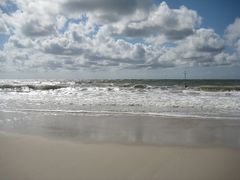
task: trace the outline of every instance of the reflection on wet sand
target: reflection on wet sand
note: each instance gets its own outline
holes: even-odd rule
[[[30,112],[0,112],[0,130],[10,132],[38,135],[57,138],[65,138],[69,140],[76,140],[85,143],[110,143],[133,144],[166,145],[198,146],[215,147],[240,147],[240,121],[236,120],[208,119],[175,118],[166,117],[131,115],[107,115],[63,113],[52,113]]]

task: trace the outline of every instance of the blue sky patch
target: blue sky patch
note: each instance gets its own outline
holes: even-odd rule
[[[1,5],[0,6],[1,11],[4,13],[5,13],[9,15],[15,12],[15,10],[16,12],[18,8],[16,4],[12,1],[8,0],[7,2]]]

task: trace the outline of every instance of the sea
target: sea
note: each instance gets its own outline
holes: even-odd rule
[[[151,79],[147,80],[135,79],[113,80],[32,80],[0,80],[0,112],[31,112],[54,113],[62,112],[67,113],[92,114],[110,114],[130,114],[158,116],[190,117],[220,119],[240,119],[240,80],[179,80],[175,79],[167,80],[156,80]]]

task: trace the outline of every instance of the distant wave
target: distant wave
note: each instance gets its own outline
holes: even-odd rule
[[[106,88],[109,92],[117,88],[128,90],[150,90],[155,89],[176,91],[180,90],[184,90],[203,91],[215,92],[220,91],[240,91],[240,80],[187,80],[187,88],[185,88],[185,80],[93,80],[71,81],[64,81],[32,80],[34,81],[28,80],[0,80],[0,91],[7,91],[24,92],[28,91],[41,90],[45,91],[50,90],[56,90],[64,88],[75,88],[84,90],[88,90],[88,88]]]
[[[226,86],[220,85],[218,86],[214,85],[216,86],[212,85],[208,85],[206,86],[200,86],[195,89],[198,89],[204,91],[240,91],[240,86]]]
[[[59,85],[36,85],[38,86],[34,85],[16,85],[6,84],[2,84],[4,85],[0,85],[0,89],[5,90],[13,90],[20,91],[26,89],[26,88],[32,90],[54,90],[66,87],[67,86]]]

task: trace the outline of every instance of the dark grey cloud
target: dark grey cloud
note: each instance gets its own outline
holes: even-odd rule
[[[74,31],[73,33],[72,31],[72,36],[74,40],[80,43],[83,41],[83,37],[78,34],[78,33]]]
[[[194,32],[195,31],[191,28],[179,29],[181,30],[173,29],[169,29],[171,30],[165,29],[165,28],[164,24],[163,26],[151,26],[140,29],[134,28],[126,28],[121,34],[125,36],[131,37],[135,37],[142,38],[149,37],[153,36],[153,37],[161,35],[164,35],[167,39],[172,40],[180,40],[193,34]],[[115,35],[117,35],[116,33]]]
[[[151,1],[149,0],[67,0],[69,1],[65,1],[62,5],[62,8],[70,12],[77,11],[77,12],[82,11],[106,11],[111,13],[114,12],[119,13],[119,15],[129,14],[133,13],[136,9],[141,8],[149,8],[151,4]]]
[[[64,59],[64,64],[69,65],[73,65],[75,61],[70,59],[66,59],[65,61]]]
[[[2,63],[6,62],[6,59],[5,55],[3,55],[0,51],[0,63]]]
[[[108,64],[112,66],[114,65],[115,66],[119,65],[119,63],[126,63],[127,61],[127,59],[121,58],[115,58],[108,55],[105,55],[103,52],[102,54],[91,52],[93,53],[85,54],[84,57],[87,61],[86,60],[85,65],[101,65],[103,61],[104,63],[105,61],[105,66],[109,65]]]
[[[62,55],[75,56],[83,54],[88,52],[88,49],[74,46],[74,45],[67,41],[69,40],[65,39],[64,40],[66,41],[61,41],[61,39],[57,39],[56,37],[56,39],[44,42],[41,44],[41,48],[44,53],[56,55]]]
[[[130,13],[132,12],[136,9],[137,5],[137,1],[135,0],[72,0],[68,1],[63,4],[63,8],[71,12],[74,11],[96,11],[94,10],[108,11],[122,13]]]
[[[66,48],[62,47],[56,44],[54,45],[53,45],[50,47],[44,49],[44,52],[49,54],[60,55],[68,55],[75,56],[80,55],[84,53],[87,53],[88,50],[87,49],[77,48],[78,47]]]
[[[185,29],[177,30],[173,30],[165,31],[164,33],[167,38],[167,39],[174,40],[180,40],[185,38],[193,34],[194,32],[194,30],[189,28],[183,28]]]
[[[169,61],[162,61],[160,62],[145,63],[143,64],[133,64],[135,65],[131,64],[126,66],[123,68],[130,69],[153,69],[166,68],[170,68],[175,67],[178,65],[173,62]]]
[[[24,24],[23,23],[21,30],[23,34],[27,36],[34,37],[45,36],[53,34],[55,32],[55,28],[54,24],[47,24],[45,25],[41,24],[39,20],[32,20],[28,22]],[[41,18],[40,16],[39,18]]]
[[[224,50],[225,46],[224,48],[224,45],[216,47],[212,47],[206,44],[207,45],[204,45],[200,47],[196,47],[196,50],[199,52],[207,52],[218,53]]]
[[[6,26],[2,20],[0,20],[0,35],[3,34],[7,34],[8,32],[8,30]]]
[[[145,61],[146,57],[146,51],[143,46],[139,45],[134,46],[136,47],[133,54],[134,59],[136,59],[139,63],[140,59],[141,61]]]
[[[97,14],[97,17],[101,19],[106,21],[113,22],[117,21],[123,17],[132,14],[137,10],[141,10],[148,11],[151,6],[152,1],[150,0],[66,0],[61,6],[63,10],[64,11],[68,13],[78,12],[95,13]]]

